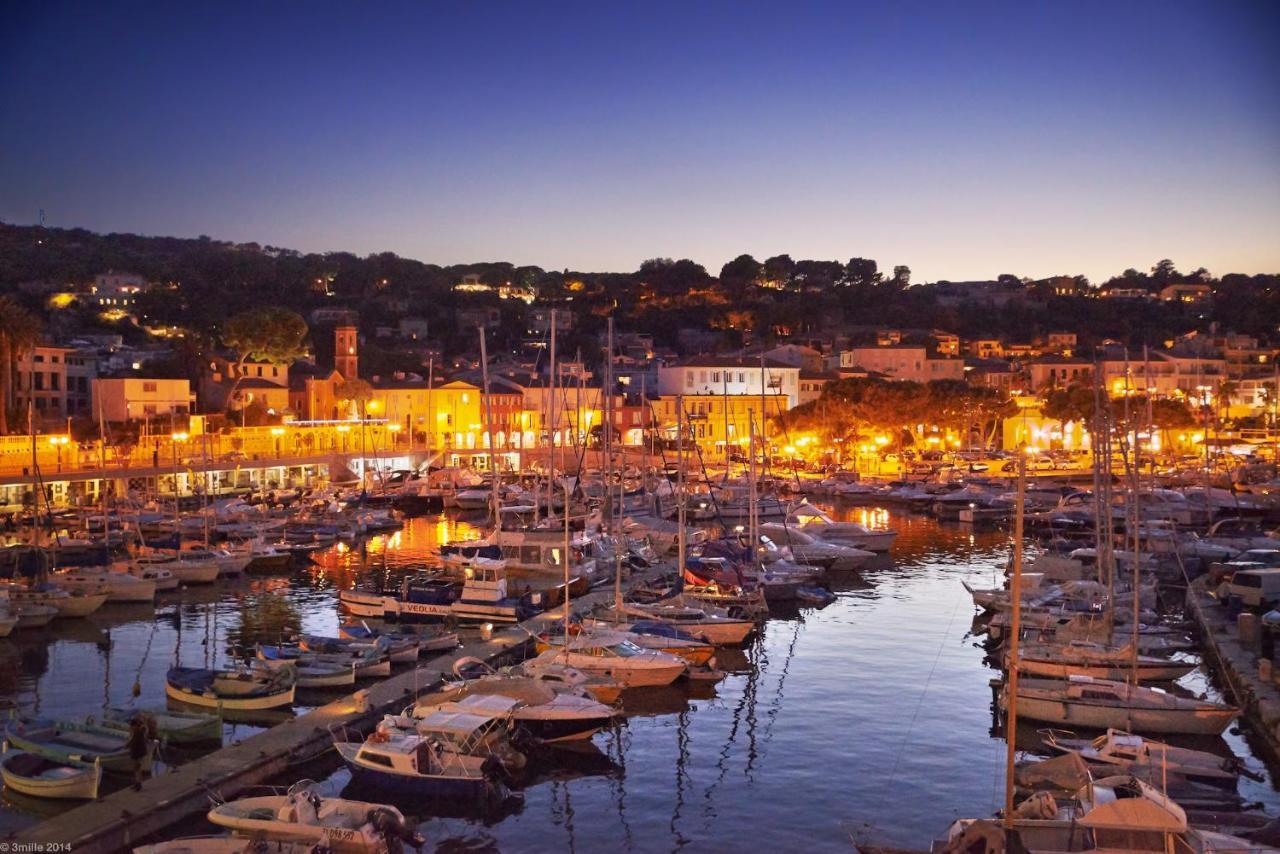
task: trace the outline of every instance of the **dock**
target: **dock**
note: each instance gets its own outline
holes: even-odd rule
[[[78,854],[109,854],[130,850],[142,840],[162,834],[193,816],[202,816],[210,808],[210,792],[230,801],[248,788],[267,784],[287,772],[289,768],[322,756],[332,745],[331,731],[368,734],[386,713],[399,713],[418,696],[438,688],[457,660],[472,656],[496,666],[525,652],[533,634],[564,618],[562,605],[521,624],[495,630],[490,639],[469,642],[456,649],[250,737],[173,768],[144,782],[140,791],[127,788],[72,809],[9,837],[14,850],[49,850],[48,845],[68,846]],[[612,589],[592,593],[571,602],[571,609],[581,614],[613,595]]]
[[[1221,677],[1230,695],[1229,699],[1240,706],[1242,719],[1256,735],[1260,747],[1266,752],[1268,763],[1280,763],[1280,686],[1276,682],[1270,659],[1261,658],[1260,632],[1264,630],[1257,615],[1246,613],[1237,618],[1232,616],[1225,605],[1209,594],[1207,587],[1208,576],[1201,576],[1188,585],[1186,598],[1187,612],[1199,629],[1205,659]]]

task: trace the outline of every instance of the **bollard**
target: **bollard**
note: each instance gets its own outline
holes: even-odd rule
[[[1258,615],[1248,612],[1242,612],[1237,617],[1237,627],[1238,637],[1242,645],[1248,648],[1256,648],[1258,641]]]
[[[369,712],[370,707],[369,692],[366,688],[353,692],[353,700],[356,712],[361,713]]]

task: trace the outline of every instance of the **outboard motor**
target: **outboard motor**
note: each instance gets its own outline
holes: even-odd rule
[[[379,807],[369,811],[365,819],[373,830],[381,836],[386,844],[388,854],[403,854],[405,842],[416,850],[425,843],[425,839],[391,810]]]

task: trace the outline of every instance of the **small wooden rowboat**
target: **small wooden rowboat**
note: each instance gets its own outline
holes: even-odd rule
[[[166,677],[166,695],[179,702],[226,711],[254,711],[271,709],[293,705],[297,678],[291,668],[276,672],[264,669],[210,670],[199,668],[171,667]]]
[[[0,774],[6,787],[22,794],[37,798],[56,799],[96,799],[103,774],[100,762],[89,763],[71,760],[58,761],[24,751],[13,749],[0,754]]]

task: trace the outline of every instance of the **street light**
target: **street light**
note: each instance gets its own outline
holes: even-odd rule
[[[283,427],[273,427],[270,431],[275,443],[275,450],[277,458],[281,458],[281,438],[286,432]]]
[[[48,442],[56,448],[57,452],[57,469],[60,473],[62,469],[62,459],[63,447],[69,443],[69,436],[49,436]]]

